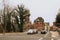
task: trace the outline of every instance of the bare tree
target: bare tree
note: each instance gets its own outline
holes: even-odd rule
[[[19,28],[20,26],[20,32],[23,32],[23,27],[25,19],[26,16],[29,15],[30,15],[28,10],[24,8],[24,5],[19,6],[18,4],[18,8],[16,10],[19,14],[20,19],[20,23]]]

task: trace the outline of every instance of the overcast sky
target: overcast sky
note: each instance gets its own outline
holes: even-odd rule
[[[24,6],[30,10],[30,14],[31,14],[30,19],[33,23],[34,19],[36,19],[38,17],[43,17],[45,21],[46,22],[50,22],[51,25],[54,20],[55,22],[56,15],[58,12],[59,7],[60,9],[60,0],[6,0],[7,2],[5,3],[7,3],[11,6],[17,7],[15,6],[19,4],[24,4]],[[0,10],[2,7],[2,0],[0,2]]]

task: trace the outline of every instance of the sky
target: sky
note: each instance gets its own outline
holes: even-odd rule
[[[6,0],[6,3],[10,5],[12,7],[16,7],[19,3],[21,5],[22,3],[25,7],[26,8],[30,10],[30,15],[31,13],[30,19],[32,22],[32,24],[34,20],[38,17],[43,17],[45,22],[49,22],[51,26],[52,24],[52,22],[55,21],[56,16],[60,7],[60,0]],[[0,9],[2,9],[3,3],[2,5],[2,0],[0,2]]]

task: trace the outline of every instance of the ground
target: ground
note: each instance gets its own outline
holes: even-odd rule
[[[24,32],[22,33],[6,33],[4,34],[0,33],[0,40],[39,40],[41,36],[42,37],[45,36],[39,33],[39,34],[28,35]]]
[[[25,32],[20,33],[19,31],[19,33],[17,32],[15,33],[6,33],[4,34],[0,33],[0,40],[39,40],[45,36],[47,34],[39,34],[41,33],[31,35],[27,35],[27,33]],[[52,40],[48,38],[48,35],[45,39],[44,37],[44,40]],[[50,34],[49,33],[49,35],[50,35]],[[59,38],[59,40],[60,40],[60,39]]]

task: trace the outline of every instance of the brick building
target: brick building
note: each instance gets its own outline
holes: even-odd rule
[[[39,31],[44,30],[44,19],[41,17],[37,17],[39,18],[35,19],[33,25],[34,29],[37,29]]]

